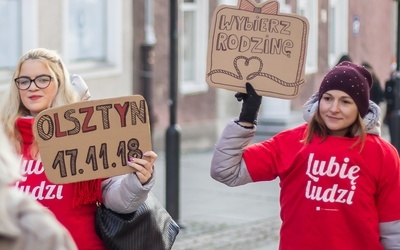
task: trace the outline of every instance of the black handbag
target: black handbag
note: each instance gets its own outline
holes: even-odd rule
[[[128,214],[119,214],[105,207],[103,204],[99,203],[95,215],[95,224],[96,232],[104,243],[105,249],[120,250],[170,250],[180,229],[178,225],[153,194],[150,192],[146,201],[135,212]]]

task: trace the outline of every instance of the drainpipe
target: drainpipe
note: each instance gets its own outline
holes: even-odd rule
[[[175,220],[179,223],[179,198],[180,194],[179,190],[180,174],[180,128],[177,123],[177,98],[178,76],[178,14],[179,9],[178,0],[170,0],[170,65],[169,63],[170,71],[170,97],[169,101],[170,113],[170,124],[166,132],[166,205],[166,209]]]
[[[153,125],[155,121],[155,118],[152,111],[152,86],[153,74],[154,54],[154,47],[156,43],[156,38],[154,29],[154,25],[153,0],[145,0],[145,18],[144,23],[145,41],[141,45],[141,57],[142,65],[141,76],[142,82],[143,96],[147,103],[149,115],[150,123],[150,129],[151,135],[153,130]]]

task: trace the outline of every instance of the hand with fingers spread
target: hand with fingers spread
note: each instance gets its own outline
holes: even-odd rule
[[[154,164],[157,158],[157,154],[156,153],[152,151],[147,151],[149,152],[145,152],[143,156],[150,159],[149,160],[131,157],[129,160],[128,165],[136,170],[133,174],[135,173],[142,185],[146,184],[150,179],[152,177],[154,169]]]

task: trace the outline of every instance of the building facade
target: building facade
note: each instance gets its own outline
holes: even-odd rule
[[[150,107],[153,141],[155,151],[166,149],[165,134],[170,124],[171,98],[170,88],[172,84],[177,85],[176,106],[176,120],[181,136],[181,151],[209,149],[213,146],[226,122],[239,114],[241,104],[236,101],[233,92],[209,87],[205,80],[207,48],[210,20],[216,7],[221,4],[237,5],[237,0],[179,0],[178,23],[178,33],[170,35],[170,1],[160,0],[18,0],[0,0],[0,96],[11,82],[13,70],[19,57],[29,49],[37,47],[44,47],[59,51],[64,59],[70,72],[81,75],[87,82],[93,99],[99,99],[137,94],[144,95]],[[390,66],[396,54],[397,18],[397,2],[392,0],[375,1],[351,0],[279,0],[280,12],[295,13],[306,16],[309,21],[310,27],[307,55],[306,77],[307,81],[299,96],[292,100],[286,100],[264,97],[260,115],[260,131],[274,127],[273,133],[302,119],[298,114],[303,104],[317,89],[322,78],[337,61],[342,54],[349,54],[356,63],[367,61],[373,66],[382,84],[389,76]],[[177,36],[179,52],[178,59],[179,78],[176,83],[172,83],[170,78],[171,61],[170,52],[170,36]]]

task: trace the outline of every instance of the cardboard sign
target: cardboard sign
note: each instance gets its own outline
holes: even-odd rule
[[[69,183],[108,177],[134,172],[132,168],[126,165],[130,157],[142,158],[144,152],[152,150],[149,117],[147,104],[142,96],[137,95],[131,96],[81,102],[45,110],[38,114],[35,119],[34,128],[35,137],[38,143],[41,158],[46,175],[50,181],[56,184]]]
[[[294,14],[279,14],[279,1],[268,1],[259,5],[253,3],[249,0],[239,0],[238,6],[221,5],[215,11],[213,16],[209,41],[206,82],[211,86],[246,93],[245,83],[250,82],[259,95],[288,99],[292,99],[298,95],[300,89],[305,82],[305,65],[309,26],[308,21],[305,17]]]

